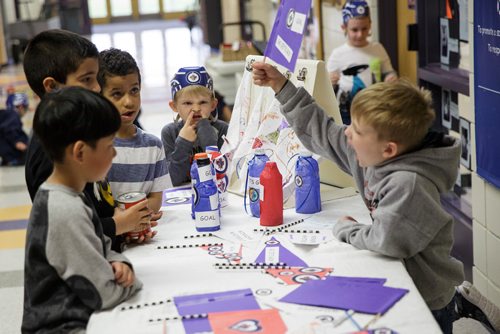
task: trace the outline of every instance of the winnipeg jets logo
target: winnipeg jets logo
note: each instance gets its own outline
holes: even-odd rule
[[[187,81],[192,84],[200,81],[200,75],[196,72],[189,72],[186,76]]]
[[[244,320],[237,323],[230,327],[231,330],[235,330],[235,331],[248,333],[257,332],[261,331],[262,329],[261,325],[260,325],[258,320],[251,319],[249,320]]]
[[[287,14],[287,19],[286,24],[289,29],[292,25],[294,21],[295,11],[292,7]]]

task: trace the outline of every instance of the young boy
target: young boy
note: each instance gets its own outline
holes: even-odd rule
[[[117,108],[121,116],[121,126],[114,141],[117,151],[117,155],[107,177],[111,185],[112,192],[117,196],[126,192],[139,191],[147,194],[149,206],[158,216],[160,212],[163,191],[172,185],[167,170],[164,151],[160,139],[143,131],[133,123],[137,116],[141,107],[141,79],[139,69],[134,59],[128,52],[117,49],[110,49],[100,52],[100,67],[98,75],[98,81],[102,88],[102,94]]]
[[[341,27],[346,36],[346,42],[332,51],[327,63],[327,68],[330,74],[330,78],[333,85],[338,88],[338,99],[342,117],[344,124],[350,124],[350,115],[349,110],[352,99],[358,91],[376,82],[396,80],[397,76],[392,66],[391,61],[384,47],[379,42],[371,42],[368,40],[371,30],[370,8],[365,0],[351,0],[346,2],[342,10],[343,23]]]
[[[447,192],[454,184],[457,177],[460,154],[460,140],[428,131],[435,117],[430,94],[404,81],[375,84],[361,91],[355,98],[352,105],[352,124],[348,127],[335,124],[302,87],[298,89],[269,64],[254,63],[254,84],[271,87],[282,105],[282,111],[303,144],[311,151],[333,160],[345,171],[353,176],[362,197],[371,213],[373,221],[371,225],[358,224],[353,218],[345,217],[334,225],[334,234],[340,240],[360,248],[401,259],[421,294],[445,333],[451,333],[453,317],[453,299],[456,286],[462,283],[464,276],[462,263],[449,255],[453,244],[453,219],[440,205],[440,193]]]
[[[103,233],[102,226],[93,206],[83,192],[85,184],[104,178],[116,153],[113,146],[113,138],[120,125],[120,117],[113,105],[96,93],[77,87],[68,87],[44,97],[37,108],[34,119],[34,131],[54,165],[53,171],[37,192],[30,216],[26,239],[24,311],[22,325],[22,332],[71,332],[84,331],[93,311],[112,307],[127,299],[143,286],[135,277],[131,265],[125,257],[111,250],[111,241]]]
[[[28,141],[28,137],[24,131],[21,120],[27,111],[29,105],[27,96],[23,93],[13,93],[9,106],[4,110],[0,110],[0,165],[5,166],[16,166],[24,164]]]
[[[178,114],[175,122],[165,125],[161,134],[167,160],[168,168],[174,187],[190,181],[190,166],[195,153],[204,152],[207,146],[216,146],[220,149],[223,143],[223,136],[227,134],[228,125],[225,121],[213,119],[212,112],[216,109],[218,102],[214,94],[212,80],[204,67],[181,67],[171,81],[172,99],[169,104],[173,111]]]

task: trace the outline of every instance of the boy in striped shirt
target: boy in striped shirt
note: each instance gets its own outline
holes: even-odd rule
[[[161,214],[160,210],[163,190],[171,186],[170,177],[167,170],[164,150],[161,140],[153,135],[145,132],[133,124],[140,110],[141,104],[141,78],[139,69],[134,59],[128,52],[113,48],[99,53],[99,72],[97,78],[102,90],[101,94],[114,104],[121,116],[121,125],[114,140],[114,143],[117,153],[107,177],[113,194],[116,198],[122,194],[129,192],[144,192],[147,196],[150,209],[154,212],[152,220],[157,220]]]

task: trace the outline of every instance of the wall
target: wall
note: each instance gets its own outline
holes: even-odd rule
[[[407,51],[407,45],[408,41],[407,34],[407,25],[412,24],[416,22],[416,13],[415,9],[408,9],[408,0],[397,0],[397,14],[398,54],[399,76],[407,78],[413,83],[417,83],[417,51]]]
[[[39,16],[42,7],[44,3],[44,0],[34,0],[27,3],[19,4],[21,20],[36,20]],[[4,8],[6,13],[6,19],[7,23],[12,23],[16,21],[14,2],[14,0],[2,0],[4,3]]]
[[[472,160],[473,164],[472,183],[473,232],[474,261],[473,274],[473,283],[480,291],[498,306],[500,306],[500,263],[498,259],[500,252],[500,189],[496,188],[478,176],[476,172],[475,159],[475,153],[477,149],[475,143],[474,120],[474,78],[473,55],[474,46],[473,37],[473,0],[469,0],[469,14],[468,18],[469,26],[469,35],[470,67],[471,71],[470,78],[470,92],[469,111],[467,117],[472,123]]]

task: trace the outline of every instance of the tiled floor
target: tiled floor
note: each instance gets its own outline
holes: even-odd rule
[[[140,121],[146,131],[160,137],[161,128],[173,119],[173,114],[168,105],[170,97],[169,80],[179,67],[187,66],[202,65],[210,54],[210,48],[202,43],[201,32],[195,28],[190,37],[190,32],[181,22],[147,21],[148,22],[114,24],[95,27],[91,38],[99,50],[114,47],[129,51],[137,60],[142,74],[142,113]],[[23,167],[1,167],[0,172],[0,333],[20,333],[23,299],[23,275],[25,231],[31,204],[25,185]],[[10,66],[0,71],[0,93],[10,84],[15,86],[18,91],[27,91],[28,89],[21,66]],[[465,319],[455,323],[455,333],[488,333],[474,320]],[[31,127],[33,111],[23,119],[27,132]],[[5,95],[0,95],[0,105],[4,104]],[[36,102],[31,92],[32,108]]]
[[[191,33],[181,21],[147,21],[136,23],[125,23],[95,26],[91,38],[100,50],[115,47],[130,52],[138,62],[142,76],[142,113],[139,120],[145,130],[159,137],[163,126],[173,120],[173,114],[168,105],[170,98],[169,80],[178,68],[185,66],[203,65],[206,58],[210,56],[210,48],[202,42],[201,30],[195,28]],[[31,202],[25,184],[23,167],[0,167],[0,333],[19,333],[22,315],[24,249],[27,220],[31,207]],[[36,104],[36,100],[27,85],[21,65],[4,67],[0,73],[0,92],[4,92],[8,85],[13,85],[17,91],[28,92],[32,110]],[[33,110],[23,118],[26,132],[31,130]],[[0,105],[4,105],[5,93],[0,98]]]

